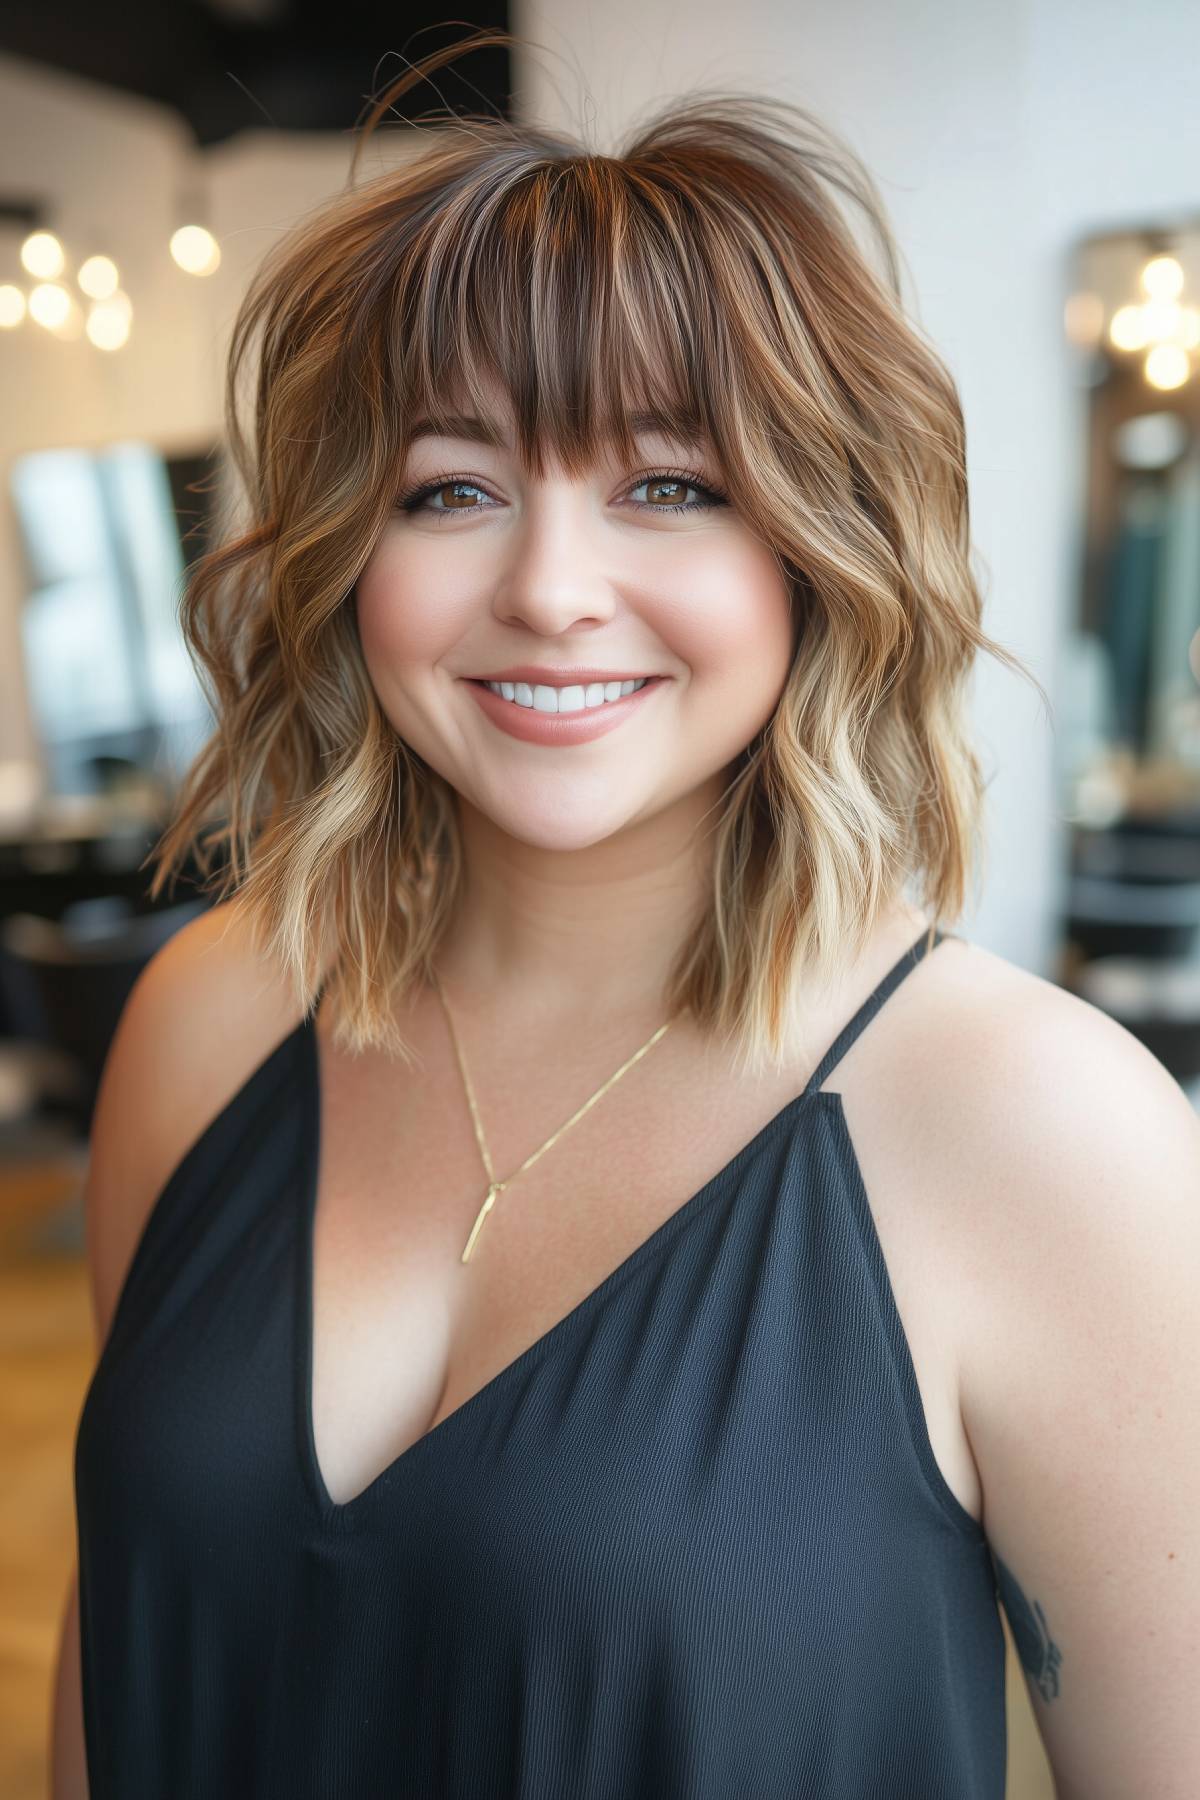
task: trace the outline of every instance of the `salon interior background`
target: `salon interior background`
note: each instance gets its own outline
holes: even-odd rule
[[[275,237],[342,183],[362,102],[409,57],[489,24],[513,28],[532,48],[476,51],[403,100],[393,129],[376,133],[363,173],[412,153],[411,118],[429,108],[503,107],[608,142],[666,95],[709,85],[763,89],[808,105],[846,135],[878,179],[906,265],[906,300],[954,372],[966,415],[972,530],[987,597],[987,627],[1029,661],[1052,696],[1051,718],[1027,685],[985,658],[975,673],[975,729],[989,778],[986,867],[960,928],[1021,964],[1078,985],[1134,1025],[1166,1002],[1192,1031],[1190,977],[1174,968],[1134,973],[1080,965],[1122,951],[1178,959],[1200,918],[1192,707],[1196,698],[1194,501],[1200,349],[1182,351],[1187,378],[1168,391],[1145,378],[1146,357],[1113,347],[1108,330],[1158,250],[1179,258],[1184,303],[1200,291],[1194,19],[1188,0],[1159,0],[1136,14],[1108,0],[983,0],[970,6],[853,0],[838,9],[755,0],[737,11],[695,0],[680,31],[667,10],[557,0],[447,21],[433,10],[346,4],[334,29],[318,0],[134,0],[115,24],[83,0],[11,0],[0,17],[0,407],[0,877],[10,877],[3,914],[25,903],[12,877],[46,870],[109,831],[119,790],[129,866],[145,851],[164,804],[161,788],[208,727],[174,619],[187,530],[206,504],[187,485],[220,467],[222,370],[228,332],[248,276]],[[39,279],[21,261],[28,234],[40,224],[62,241],[69,317],[48,329],[27,311]],[[79,280],[96,254],[114,259],[115,298],[88,299]],[[171,254],[181,225],[212,233],[189,274]]]
[[[558,0],[552,6],[516,5],[504,19],[476,8],[470,24],[505,24],[545,47],[535,54],[474,53],[441,83],[451,105],[498,104],[571,127],[583,116],[602,139],[666,93],[697,85],[759,85],[812,106],[848,135],[877,175],[907,262],[913,307],[953,368],[966,409],[973,530],[988,584],[989,627],[1031,662],[1061,708],[1079,619],[1089,396],[1086,360],[1073,353],[1063,326],[1074,248],[1093,234],[1189,218],[1197,211],[1194,16],[1189,5],[1162,0],[1136,13],[1109,0],[906,4],[861,0],[834,9],[756,0],[739,9],[693,0],[683,29],[664,9]],[[373,82],[396,68],[395,53],[418,54],[460,30],[429,10],[342,6],[333,29],[326,9],[304,0],[214,0],[165,8],[144,0],[114,23],[83,3],[41,5],[25,0],[0,21],[0,197],[35,202],[73,257],[110,252],[135,309],[127,342],[114,352],[33,325],[0,331],[0,741],[0,805],[20,809],[45,760],[22,625],[31,577],[12,493],[14,466],[32,450],[139,442],[181,459],[204,455],[220,438],[220,365],[229,324],[248,273],[277,232],[344,180],[351,124]],[[1069,810],[1058,760],[1074,751],[1025,685],[985,661],[976,678],[976,722],[991,777],[987,882],[965,928],[1027,966],[1051,970],[1059,953],[1070,869]],[[185,275],[166,250],[174,229],[194,217],[207,225],[219,242],[221,265],[209,278]],[[31,285],[18,260],[22,228],[0,220],[0,281]],[[172,688],[171,707],[186,710],[186,676]],[[410,98],[413,112],[438,101],[429,90]],[[402,128],[385,154],[406,154]]]
[[[846,136],[877,177],[906,265],[907,301],[956,376],[966,414],[973,535],[985,582],[988,628],[1030,663],[1053,699],[1052,720],[1029,687],[985,658],[974,681],[975,730],[989,775],[986,885],[957,928],[1022,965],[1073,985],[1138,1031],[1191,1088],[1200,1076],[1200,638],[1200,345],[1187,337],[1200,292],[1200,123],[1192,0],[1155,0],[1138,10],[1107,0],[842,0],[695,1],[679,8],[563,0],[459,15],[308,0],[139,0],[107,14],[82,0],[9,0],[0,20],[0,938],[0,1135],[15,1160],[72,1065],[86,1078],[60,1095],[72,1156],[85,1142],[87,1082],[105,1048],[105,1008],[53,988],[56,954],[92,959],[136,899],[139,865],[161,819],[164,783],[206,726],[173,619],[191,493],[220,442],[224,345],[247,277],[277,235],[343,183],[362,100],[409,58],[489,23],[517,31],[532,49],[474,53],[438,79],[451,108],[496,106],[612,144],[645,107],[700,86],[759,89],[810,107]],[[40,1727],[18,1742],[7,1726],[39,1718],[71,1542],[68,1443],[91,1356],[73,1174],[39,1244],[74,1257],[61,1288],[0,1254],[0,1405],[4,1414],[7,1522],[0,1648],[0,1800],[39,1793]],[[169,247],[183,224],[204,225],[219,255],[210,273],[187,273]],[[66,257],[61,277],[28,269],[21,251],[39,225],[55,233]],[[1036,1747],[1015,1746],[1011,1800],[1041,1800]],[[403,117],[375,139],[363,173],[412,153]],[[82,292],[82,263],[99,254],[116,263],[117,298]],[[42,324],[27,309],[40,278],[68,293],[67,317]],[[24,1199],[0,1205],[1,1250],[19,1243]],[[35,1418],[28,1397],[59,1382],[64,1406]],[[1159,311],[1125,315],[1125,346],[1111,341],[1117,311],[1150,301]],[[75,1336],[61,1353],[46,1320],[56,1306]],[[405,97],[406,118],[440,103],[425,88]]]

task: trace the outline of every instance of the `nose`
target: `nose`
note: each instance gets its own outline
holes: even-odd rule
[[[619,600],[605,568],[595,532],[594,501],[584,489],[561,484],[551,493],[544,491],[529,502],[523,516],[507,539],[505,565],[497,578],[492,612],[501,623],[521,625],[540,635],[555,637],[584,626],[599,626],[613,619]]]

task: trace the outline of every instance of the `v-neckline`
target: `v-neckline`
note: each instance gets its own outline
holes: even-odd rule
[[[340,1504],[330,1494],[320,1467],[315,1438],[313,1373],[315,1352],[314,1252],[321,1149],[321,1069],[314,1010],[300,1025],[305,1049],[305,1103],[309,1126],[303,1137],[301,1236],[297,1284],[297,1409],[305,1485],[324,1525],[347,1529],[412,1467],[454,1438],[455,1432],[489,1400],[552,1351],[643,1264],[697,1219],[707,1206],[758,1152],[762,1151],[806,1104],[841,1102],[841,1094],[809,1085],[790,1099],[722,1166],[561,1317],[449,1413],[405,1447],[356,1494]]]
[[[304,1163],[301,1182],[300,1245],[296,1261],[296,1397],[297,1435],[307,1491],[320,1520],[330,1528],[348,1529],[410,1468],[453,1439],[456,1430],[507,1385],[553,1351],[649,1259],[690,1226],[733,1177],[809,1103],[842,1110],[842,1093],[822,1086],[861,1031],[903,979],[925,956],[930,946],[925,930],[899,957],[839,1030],[800,1092],[792,1096],[733,1156],[546,1331],[436,1424],[416,1438],[346,1502],[335,1502],[327,1489],[316,1450],[313,1399],[313,1372],[315,1345],[314,1259],[321,1148],[321,1073],[316,1017],[320,998],[297,1028],[303,1041],[305,1101],[309,1126],[302,1136]],[[957,935],[934,927],[933,946]]]

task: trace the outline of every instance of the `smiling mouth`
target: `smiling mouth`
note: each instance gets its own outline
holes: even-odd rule
[[[497,698],[522,710],[547,716],[565,716],[599,711],[664,678],[649,676],[630,680],[579,684],[556,688],[549,685],[492,681],[469,677],[475,685],[485,688]]]

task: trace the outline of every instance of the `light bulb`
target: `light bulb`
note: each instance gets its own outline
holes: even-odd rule
[[[40,230],[32,233],[23,241],[20,254],[22,264],[31,275],[43,280],[51,280],[62,271],[65,261],[63,246],[52,232]]]
[[[119,275],[116,263],[107,255],[97,254],[87,258],[78,270],[77,278],[80,289],[92,299],[100,300],[108,298],[118,287]]]
[[[185,225],[176,230],[170,240],[170,251],[173,258],[184,271],[197,276],[205,276],[215,271],[220,261],[220,250],[215,238],[205,227],[197,225]]]

